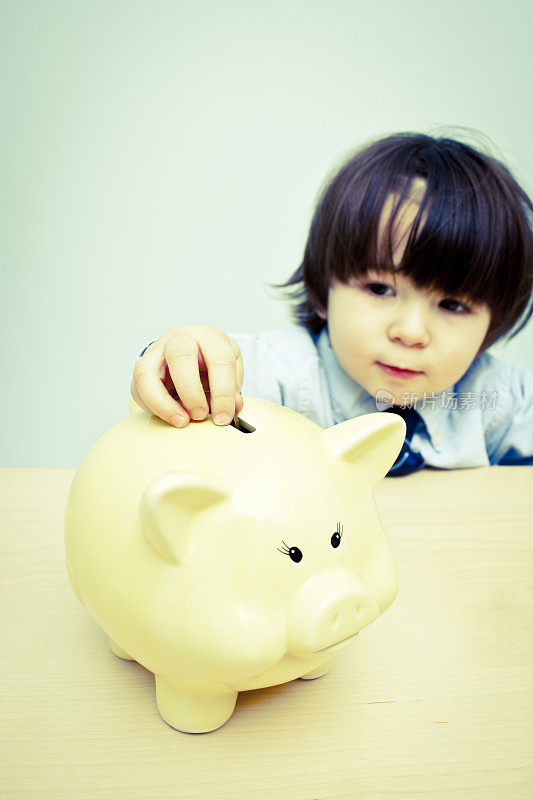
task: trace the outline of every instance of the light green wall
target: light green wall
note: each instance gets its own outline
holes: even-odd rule
[[[2,271],[2,465],[75,466],[100,433],[127,413],[132,366],[141,347],[169,327],[184,322],[205,322],[229,331],[257,331],[290,325],[288,309],[264,285],[287,278],[299,263],[314,202],[324,178],[344,154],[367,138],[400,130],[436,131],[452,124],[476,129],[491,138],[495,154],[504,159],[531,194],[533,183],[531,30],[533,6],[529,1],[427,0],[238,2],[118,0],[4,0],[0,4],[0,58],[2,62],[2,229],[0,252]],[[504,351],[504,358],[533,365],[533,333],[530,329]]]

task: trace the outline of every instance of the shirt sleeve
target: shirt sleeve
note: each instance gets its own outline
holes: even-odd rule
[[[517,366],[510,369],[507,400],[504,417],[500,419],[500,423],[487,445],[489,460],[492,465],[533,465],[533,375],[525,366]]]
[[[294,394],[294,383],[287,368],[287,364],[264,335],[229,333],[239,346],[243,360],[244,376],[241,392],[244,396],[254,397],[278,404],[291,406],[295,401]]]
[[[138,361],[144,354],[148,348],[152,344],[157,340],[155,339],[154,339],[145,346],[140,353],[137,358]]]

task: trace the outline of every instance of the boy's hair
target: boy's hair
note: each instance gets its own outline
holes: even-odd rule
[[[283,289],[296,286],[288,295],[298,303],[292,311],[296,322],[317,334],[327,323],[317,313],[317,309],[327,309],[328,291],[334,278],[346,283],[353,276],[362,277],[370,269],[378,271],[398,269],[422,289],[437,291],[454,298],[465,298],[475,303],[486,303],[491,310],[491,321],[481,351],[516,326],[510,336],[516,335],[528,321],[533,311],[533,235],[531,222],[533,206],[529,198],[502,163],[457,140],[407,132],[389,136],[362,148],[342,166],[321,195],[313,217],[302,263],[286,283],[271,285]],[[403,257],[397,267],[393,262],[395,217],[416,178],[425,179],[426,190],[411,228]],[[396,194],[391,216],[380,241],[378,235],[381,211],[390,193]]]

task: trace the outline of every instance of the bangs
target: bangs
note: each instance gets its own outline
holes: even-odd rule
[[[514,292],[502,263],[523,259],[520,233],[500,183],[474,162],[468,163],[468,169],[449,158],[443,159],[437,151],[432,158],[425,158],[425,170],[412,163],[384,163],[381,169],[375,169],[361,192],[347,192],[344,204],[339,207],[338,226],[332,231],[335,255],[330,264],[331,274],[344,283],[353,276],[361,277],[371,270],[379,273],[396,270],[409,277],[418,288],[494,307],[514,300]],[[399,244],[405,247],[399,261],[394,260],[393,253]],[[419,208],[405,224],[406,208],[408,203],[413,210]],[[417,190],[423,180],[422,191]]]

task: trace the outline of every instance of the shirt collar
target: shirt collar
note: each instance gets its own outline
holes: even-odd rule
[[[345,420],[353,418],[363,413],[370,413],[377,410],[374,398],[362,387],[346,373],[338,361],[331,344],[327,327],[324,327],[320,333],[316,343],[318,352],[325,371],[326,377],[335,424]]]
[[[338,361],[331,344],[327,327],[324,327],[316,339],[316,346],[325,371],[335,423],[350,419],[365,413],[370,413],[378,411],[375,398],[356,382],[343,368]],[[439,447],[441,440],[441,428],[451,410],[446,404],[444,396],[447,392],[442,392],[419,400],[416,405],[416,409],[420,414],[433,445]]]

